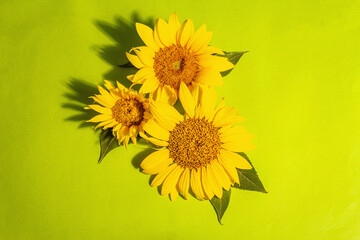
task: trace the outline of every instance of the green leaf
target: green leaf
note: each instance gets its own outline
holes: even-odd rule
[[[228,206],[230,201],[231,189],[230,187],[229,191],[227,191],[223,189],[223,195],[221,199],[217,198],[219,197],[214,196],[210,201],[215,210],[216,211],[219,223],[222,224],[221,221],[222,218]]]
[[[124,68],[131,68],[138,69],[136,67],[131,64],[133,63],[128,62],[127,63],[119,65],[119,67]]]
[[[100,135],[100,149],[101,147],[100,157],[98,161],[98,163],[101,163],[104,158],[109,152],[117,147],[119,147],[118,141],[117,141],[116,137],[113,136],[111,128],[106,130],[103,130]]]
[[[225,53],[225,57],[229,59],[227,60],[234,64],[234,67],[240,59],[244,54],[248,52],[249,51],[244,51],[242,52],[223,52]],[[221,74],[223,77],[229,74],[233,69],[228,70],[223,72],[221,72]],[[219,56],[224,56],[222,55],[216,54]]]
[[[253,168],[248,170],[244,169],[237,169],[237,170],[239,177],[240,185],[236,183],[234,187],[237,188],[245,190],[256,191],[260,192],[267,193],[254,167]],[[253,165],[245,153],[238,153],[243,157],[253,166]]]

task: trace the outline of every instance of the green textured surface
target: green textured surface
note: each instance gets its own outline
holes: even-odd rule
[[[16,1],[2,0],[0,4],[0,117],[0,239],[262,239],[316,239],[353,240],[360,239],[360,69],[360,2],[352,0],[324,1],[156,1],[81,1],[77,0],[53,1]],[[113,66],[125,62],[124,51],[141,43],[133,29],[135,19],[145,23],[151,22],[157,17],[167,18],[174,10],[182,21],[190,17],[198,28],[204,22],[214,34],[211,44],[227,51],[249,51],[225,80],[224,86],[217,88],[219,97],[226,97],[228,105],[235,106],[246,119],[245,125],[255,136],[256,150],[247,153],[256,168],[268,194],[233,189],[230,204],[220,226],[210,203],[198,201],[193,198],[187,201],[179,198],[172,202],[149,186],[149,176],[140,173],[136,167],[146,154],[144,147],[129,147],[128,151],[118,148],[108,154],[101,165],[97,164],[99,153],[98,133],[82,122],[86,117],[80,108],[94,90],[83,83],[93,84],[100,83],[104,78],[114,80],[125,76]]]

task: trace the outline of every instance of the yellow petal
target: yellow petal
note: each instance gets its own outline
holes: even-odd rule
[[[151,48],[143,46],[144,47],[140,47],[134,48],[134,51],[139,58],[142,63],[146,66],[151,67],[153,67],[155,54],[153,50]]]
[[[121,83],[117,81],[116,84],[117,82],[117,88],[120,90],[125,90],[126,89]],[[140,70],[139,69],[139,71],[140,71]]]
[[[160,41],[166,46],[170,46],[172,42],[170,36],[169,26],[168,25],[163,19],[159,18],[156,20],[155,27],[157,33],[158,33]]]
[[[214,193],[210,185],[209,179],[208,178],[207,171],[205,167],[202,167],[201,170],[202,173],[201,174],[202,183],[204,191],[208,199],[212,199],[214,195]]]
[[[191,177],[190,181],[191,185],[191,188],[196,197],[200,200],[204,200],[204,194],[201,181],[201,175],[200,171],[195,171],[197,170],[193,169],[191,171]]]
[[[219,155],[218,154],[218,159],[219,163],[223,166],[230,179],[233,185],[234,182],[239,183],[239,177],[236,169],[234,163],[227,158],[222,156],[221,151]]]
[[[248,133],[244,127],[242,126],[237,126],[232,128],[221,134],[220,138],[223,143],[222,146],[225,149],[235,152],[243,152],[247,151],[252,150],[256,147],[255,146],[251,141],[253,139],[253,135]]]
[[[177,165],[175,162],[174,164],[173,164],[168,167],[163,171],[156,175],[156,176],[153,180],[151,184],[152,187],[156,187],[162,184],[165,178],[174,170]]]
[[[182,174],[179,180],[179,183],[180,193],[185,197],[183,198],[188,199],[188,195],[190,182],[190,171],[187,167]]]
[[[213,33],[211,32],[206,32],[206,25],[204,24],[193,34],[188,43],[188,44],[193,51],[197,53],[201,51],[200,50],[206,47],[209,43],[212,37]]]
[[[172,201],[176,200],[175,199],[178,195],[179,194],[178,189],[177,190],[175,186],[171,191],[170,194],[170,200]]]
[[[219,164],[218,160],[215,160],[211,162],[212,167],[213,165],[213,170],[217,177],[219,178],[217,178],[220,184],[224,189],[228,191],[231,186],[231,182],[228,175],[225,170],[223,166]]]
[[[188,19],[182,24],[181,28],[178,31],[178,43],[182,44],[181,45],[181,46],[185,46],[187,43],[192,34],[193,34],[194,30],[193,22],[189,19]]]
[[[193,101],[195,105],[196,108],[199,102],[200,89],[199,85],[195,84],[191,90],[191,94],[193,99]]]
[[[207,46],[203,48],[198,51],[198,54],[216,54],[225,55],[225,53],[221,50],[218,48],[211,46]]]
[[[220,125],[223,125],[223,120],[228,118],[229,117],[233,114],[236,114],[237,116],[237,110],[235,108],[231,107],[222,107],[224,108],[220,108],[215,114],[213,120],[213,124],[218,127],[220,127]]]
[[[157,24],[158,26],[158,20],[155,21],[154,31],[153,36],[154,34],[154,40],[157,45],[161,48],[165,47],[165,46],[161,41],[159,35],[158,28]]]
[[[193,98],[188,88],[184,82],[181,82],[179,92],[179,98],[185,111],[190,118],[194,117],[194,114],[195,104],[193,100]]]
[[[173,44],[176,44],[176,34],[178,30],[180,27],[180,23],[176,13],[172,13],[170,17],[168,22],[170,34],[170,38]]]
[[[146,79],[150,78],[154,78],[155,76],[155,75],[154,71],[152,67],[144,67],[137,71],[136,73],[131,80],[134,84],[143,84]]]
[[[109,90],[114,89],[115,88],[113,84],[109,81],[108,80],[104,80],[105,83],[105,87]]]
[[[206,120],[210,120],[212,114],[216,105],[217,98],[215,89],[212,87],[204,87],[202,91],[200,104],[197,115],[201,118],[203,118],[203,116]]]
[[[193,44],[194,46],[194,42],[203,37],[203,36],[206,32],[206,24],[204,24],[193,34],[192,34],[188,42],[188,47],[192,49],[194,52]]]
[[[181,166],[176,166],[176,167],[165,179],[162,185],[161,194],[162,195],[166,195],[170,193],[175,187],[179,180],[179,178],[183,171],[183,168],[179,167]]]
[[[223,83],[223,79],[221,75],[218,70],[208,67],[206,67],[199,70],[198,74],[195,79],[195,81],[196,83],[207,84],[215,86],[221,86]]]
[[[106,126],[105,124],[103,128],[104,130],[110,128],[111,128],[118,124],[117,121],[112,119],[110,123],[107,123]]]
[[[144,65],[140,60],[138,56],[130,54],[131,53],[126,52],[126,55],[128,59],[135,67],[140,69],[140,68],[144,67]]]
[[[107,121],[112,119],[112,116],[110,115],[109,115],[102,114],[98,115],[94,117],[87,121],[88,122],[98,122]]]
[[[153,49],[155,52],[159,50],[159,46],[155,43],[153,35],[153,30],[147,26],[143,24],[139,23],[136,23],[136,29],[140,37],[146,45]]]
[[[105,130],[106,128],[104,126],[113,122],[115,120],[112,119],[107,121],[101,122],[94,128],[97,129],[101,127],[104,127]]]
[[[112,115],[112,113],[111,109],[103,107],[99,106],[101,105],[96,105],[96,104],[94,105],[89,105],[89,109],[90,108],[100,113],[108,115]]]
[[[169,131],[172,131],[176,124],[183,120],[183,116],[173,107],[165,103],[152,101],[150,104],[151,108],[150,110],[153,115],[155,119],[159,124],[161,126]]]
[[[222,149],[221,148],[220,153],[224,159],[225,157],[228,161],[232,161],[233,162],[235,167],[241,169],[252,169],[252,167],[250,164],[245,158],[238,154],[230,151],[224,150],[226,149]]]
[[[158,139],[146,136],[143,132],[139,132],[139,135],[146,140],[154,144],[154,145],[161,146],[168,146],[168,142],[159,140]]]
[[[165,170],[173,161],[173,160],[169,158],[169,150],[167,149],[162,149],[164,150],[159,150],[152,153],[143,160],[140,166],[143,170],[142,172],[146,174],[156,174]]]
[[[159,88],[150,95],[150,98],[154,99],[155,101],[162,102],[166,103],[173,106],[177,99],[177,94],[175,90],[171,87],[166,85],[160,85]]]
[[[155,77],[150,77],[152,78],[147,78],[144,82],[144,83],[141,87],[139,91],[141,93],[147,93],[155,91],[159,86],[159,80]]]
[[[197,58],[199,62],[200,66],[212,68],[220,72],[221,72],[232,69],[234,66],[232,63],[227,60],[227,58],[213,55],[209,55],[205,54],[206,55],[199,55]]]
[[[169,135],[170,135],[169,131],[163,128],[157,123],[152,119],[150,119],[144,124],[143,128],[147,133],[156,138],[167,141],[169,140]]]
[[[210,163],[207,167],[207,172],[210,183],[213,190],[213,191],[217,197],[221,199],[223,194],[222,186],[220,184],[217,178],[219,176],[216,176],[214,172],[211,164]]]

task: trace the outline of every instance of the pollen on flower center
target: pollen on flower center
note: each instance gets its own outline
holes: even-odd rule
[[[159,49],[156,53],[154,59],[154,63],[153,68],[156,76],[162,84],[171,86],[172,88],[177,89],[179,88],[181,82],[189,84],[194,80],[199,68],[195,54],[191,53],[190,50],[185,47],[178,45],[173,45]]]
[[[144,109],[143,104],[136,99],[124,99],[122,98],[117,100],[115,104],[112,108],[112,115],[115,120],[120,123],[121,123],[126,126],[138,125],[142,122],[144,115],[145,110]]]
[[[203,119],[191,118],[178,123],[170,134],[168,147],[170,154],[169,156],[179,165],[185,168],[196,169],[207,165],[214,159],[216,159],[220,151],[221,144],[218,129],[211,123]]]

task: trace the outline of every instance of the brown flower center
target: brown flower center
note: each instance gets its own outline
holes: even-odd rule
[[[177,89],[179,88],[181,82],[188,84],[194,81],[196,75],[199,69],[199,66],[195,54],[191,53],[190,50],[182,46],[176,45],[172,45],[167,47],[161,48],[155,55],[153,68],[156,76],[162,84],[171,86],[172,88]]]
[[[168,148],[170,153],[170,157],[179,165],[185,168],[196,169],[207,165],[214,159],[216,159],[219,153],[221,144],[218,129],[211,123],[203,119],[191,118],[178,123],[170,134]]]
[[[122,98],[117,100],[115,104],[112,108],[112,115],[115,120],[120,123],[121,123],[126,126],[139,125],[143,120],[145,110],[141,102],[140,102],[136,99],[124,99]]]

